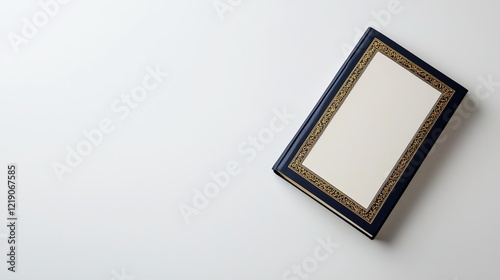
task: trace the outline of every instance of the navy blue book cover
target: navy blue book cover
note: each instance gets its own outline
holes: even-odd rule
[[[467,92],[466,89],[373,28],[368,28],[303,124],[273,167],[274,172],[314,199],[373,240]]]

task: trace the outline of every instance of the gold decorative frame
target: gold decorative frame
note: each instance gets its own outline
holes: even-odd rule
[[[288,166],[292,170],[300,176],[347,208],[367,222],[371,224],[395,186],[400,179],[417,151],[455,92],[452,88],[445,84],[413,62],[375,37],[355,66],[320,118],[311,131]],[[380,188],[376,196],[368,208],[365,208],[316,174],[307,168],[302,164],[310,151],[321,135],[370,62],[377,52],[385,55],[415,75],[440,92],[441,94],[438,100],[427,117],[423,122],[419,129],[395,166]]]

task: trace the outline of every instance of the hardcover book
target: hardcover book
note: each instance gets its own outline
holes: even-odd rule
[[[274,172],[320,203],[373,240],[389,215],[465,95],[466,89],[373,28],[368,28],[301,127],[273,167]]]

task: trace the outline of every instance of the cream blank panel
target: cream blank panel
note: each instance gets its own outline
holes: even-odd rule
[[[440,96],[440,92],[435,89],[398,64],[381,53],[377,53],[342,104],[333,118],[302,164],[318,175],[365,208],[369,206],[392,169]]]

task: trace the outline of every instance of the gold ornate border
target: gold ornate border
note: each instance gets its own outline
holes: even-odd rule
[[[375,37],[374,39],[343,84],[306,139],[290,163],[288,167],[302,177],[335,200],[369,223],[372,223],[389,195],[403,174],[410,162],[455,92],[453,89]],[[379,190],[378,194],[367,209],[362,206],[316,174],[304,166],[302,164],[308,154],[323,132],[370,62],[377,52],[382,53],[439,91],[442,94],[430,113],[421,126],[386,180]]]

